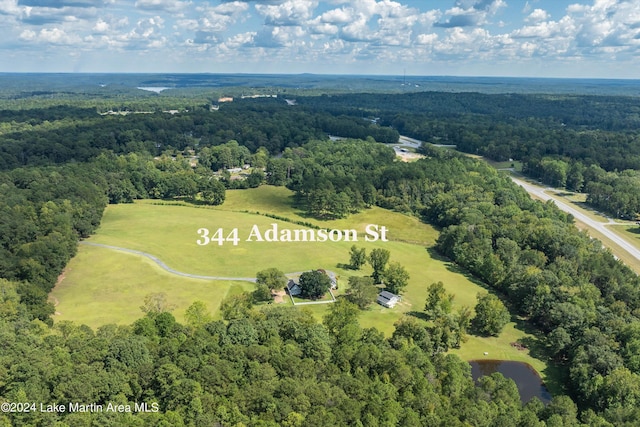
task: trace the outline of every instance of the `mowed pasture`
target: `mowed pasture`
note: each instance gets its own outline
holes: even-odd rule
[[[307,218],[293,207],[292,193],[284,188],[263,186],[258,189],[227,191],[227,202],[218,207],[202,207],[171,203],[159,204],[147,200],[134,203],[107,206],[99,231],[87,241],[142,251],[158,257],[171,268],[182,272],[205,276],[254,277],[259,270],[274,267],[288,273],[320,268],[336,271],[339,279],[338,295],[344,292],[349,276],[371,274],[369,265],[357,272],[343,266],[349,262],[349,250],[353,243],[370,251],[375,248],[385,248],[391,252],[391,260],[401,263],[409,272],[410,279],[401,303],[393,309],[386,309],[376,304],[361,314],[359,321],[362,327],[375,327],[390,337],[395,322],[405,315],[423,311],[428,285],[441,280],[449,292],[455,294],[455,305],[475,306],[477,293],[487,291],[449,262],[431,254],[429,250],[437,237],[437,230],[413,217],[375,207],[341,220],[325,221]],[[109,323],[129,324],[144,314],[140,309],[146,295],[156,292],[165,292],[178,320],[184,320],[184,311],[194,301],[203,300],[217,319],[220,301],[228,295],[253,289],[252,283],[223,280],[190,279],[169,273],[147,258],[106,248],[81,245],[77,255],[69,265],[64,279],[50,294],[57,303],[55,321],[71,320],[94,327]],[[270,242],[246,241],[255,225],[263,232],[276,223],[279,229],[302,229],[306,227],[291,222],[272,219],[264,214],[278,215],[293,221],[304,221],[329,229],[356,229],[360,241],[322,242]],[[471,337],[458,353],[465,359],[483,358],[485,350],[492,357],[526,361],[542,373],[545,364],[510,346],[512,342],[527,335],[512,323],[507,328],[508,333],[498,338]],[[214,241],[203,247],[197,244],[199,228],[208,228],[211,234],[222,227],[224,238],[236,227],[239,240],[237,246],[230,242],[219,245]],[[388,227],[389,242],[364,242],[364,230],[369,223]],[[329,308],[328,304],[298,308],[311,311],[319,321]]]
[[[109,323],[130,324],[144,315],[141,309],[146,295],[153,293],[165,293],[169,303],[176,307],[173,313],[180,321],[184,320],[184,312],[189,305],[198,300],[206,302],[212,313],[217,314],[220,300],[228,295],[241,293],[253,289],[253,284],[246,282],[210,281],[178,277],[161,269],[148,258],[123,252],[96,247],[81,245],[77,255],[70,262],[64,274],[64,278],[51,293],[51,299],[56,305],[55,322],[69,320],[95,328]]]

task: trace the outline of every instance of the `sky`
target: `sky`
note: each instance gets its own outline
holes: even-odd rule
[[[481,76],[608,78],[640,78],[640,0],[349,0],[0,0],[0,72],[27,72],[286,73]]]

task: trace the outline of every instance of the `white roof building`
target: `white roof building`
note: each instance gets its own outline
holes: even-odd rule
[[[385,307],[389,308],[393,308],[400,300],[400,296],[399,296],[387,291],[383,291],[378,295],[377,299],[377,303]]]

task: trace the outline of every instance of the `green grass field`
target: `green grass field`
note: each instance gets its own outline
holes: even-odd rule
[[[429,251],[438,235],[437,230],[413,217],[377,208],[373,208],[341,220],[323,221],[307,218],[292,208],[291,192],[283,188],[264,186],[257,189],[228,191],[226,204],[215,208],[153,203],[147,200],[132,204],[108,205],[99,231],[87,241],[143,251],[156,256],[172,268],[183,272],[207,276],[252,277],[260,270],[275,267],[287,273],[320,268],[336,271],[339,281],[338,295],[343,293],[349,275],[368,275],[372,270],[367,266],[358,272],[342,268],[349,260],[349,249],[355,242],[269,242],[245,241],[254,225],[264,231],[275,223],[279,228],[299,229],[303,226],[266,217],[264,213],[279,215],[294,221],[305,221],[330,229],[357,229],[360,239],[355,244],[370,251],[375,248],[385,248],[391,252],[391,261],[400,262],[408,271],[411,277],[400,304],[391,310],[375,304],[359,316],[361,327],[375,327],[389,336],[393,331],[394,323],[409,312],[423,310],[427,287],[433,282],[442,281],[449,292],[455,295],[455,304],[474,307],[477,293],[487,291],[454,265]],[[148,258],[105,248],[81,245],[77,256],[69,263],[64,280],[52,291],[51,298],[57,302],[55,321],[71,320],[94,327],[109,323],[129,324],[143,314],[140,308],[146,295],[156,292],[166,292],[169,303],[176,306],[174,313],[179,320],[183,319],[185,309],[195,300],[203,300],[215,315],[223,298],[231,293],[239,293],[253,288],[252,283],[190,279],[167,273]],[[452,351],[467,360],[487,357],[526,361],[543,373],[545,364],[509,344],[528,335],[512,322],[499,338],[471,337],[461,349]],[[199,246],[197,229],[207,227],[212,233],[218,228],[224,228],[224,237],[234,228],[238,229],[239,242],[236,247],[230,242]],[[389,242],[364,242],[361,234],[367,224],[385,225],[389,230]],[[329,308],[328,304],[298,307],[311,312],[320,321]],[[287,296],[285,304],[292,304]]]
[[[65,271],[65,277],[51,293],[51,299],[57,303],[55,321],[70,320],[96,328],[107,323],[129,324],[144,315],[141,309],[145,296],[151,293],[165,293],[169,302],[177,307],[173,314],[182,322],[185,309],[193,302],[199,300],[204,301],[215,316],[221,299],[230,294],[237,294],[253,288],[253,284],[246,282],[212,281],[185,278],[176,276],[161,269],[154,263],[145,257],[92,246],[80,246],[78,253],[70,262]]]

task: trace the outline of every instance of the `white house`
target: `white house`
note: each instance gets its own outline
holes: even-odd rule
[[[387,291],[383,291],[378,295],[377,299],[377,303],[385,307],[389,308],[393,308],[400,300],[400,296],[399,296]]]

